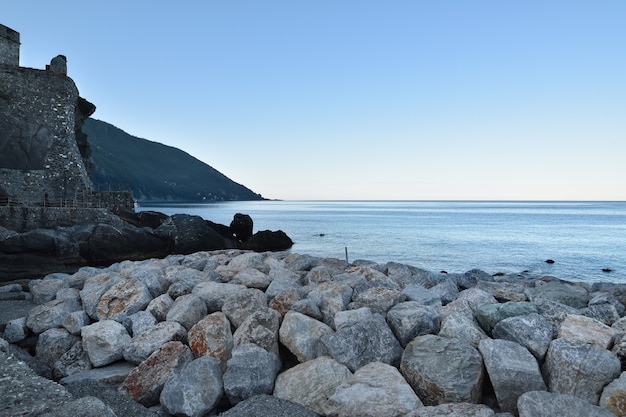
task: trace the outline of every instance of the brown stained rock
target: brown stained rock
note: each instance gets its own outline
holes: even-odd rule
[[[101,298],[98,304],[96,313],[99,320],[105,320],[109,319],[119,321],[137,312],[145,309],[152,299],[149,290],[145,284],[134,280],[129,279],[118,283],[109,289]]]
[[[225,373],[227,360],[231,357],[231,354],[234,344],[229,321],[225,315],[220,312],[216,312],[207,316],[195,324],[190,330],[188,334],[188,342],[196,358],[207,355],[219,360],[221,371]]]
[[[281,292],[275,297],[270,301],[269,307],[279,312],[279,313],[283,319],[288,312],[289,312],[294,304],[298,301],[302,299],[302,295],[298,289],[292,288],[293,289],[288,289]]]
[[[180,342],[168,342],[162,346],[130,372],[128,376],[121,385],[120,389],[125,391],[136,401],[148,407],[158,404],[160,394],[166,381],[170,379],[176,372],[182,369],[185,365],[193,360],[193,354],[187,346]]]

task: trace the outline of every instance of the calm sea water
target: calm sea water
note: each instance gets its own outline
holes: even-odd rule
[[[295,243],[291,252],[343,259],[347,248],[350,262],[360,259],[382,263],[394,261],[434,271],[463,272],[477,267],[491,273],[520,273],[524,271],[531,275],[550,275],[569,280],[626,282],[626,202],[519,202],[449,201],[263,201],[259,202],[230,202],[201,205],[177,205],[142,207],[138,210],[156,210],[170,215],[178,213],[194,214],[217,223],[229,225],[235,213],[249,214],[254,222],[254,230],[284,230]],[[547,259],[555,260],[554,264],[545,263]]]

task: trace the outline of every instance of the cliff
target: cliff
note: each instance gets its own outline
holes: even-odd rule
[[[85,123],[83,129],[88,136],[91,145],[92,157],[95,167],[92,178],[94,183],[99,189],[107,190],[111,183],[114,188],[120,185],[129,189],[140,203],[171,202],[187,202],[198,203],[220,201],[262,200],[262,197],[244,186],[233,181],[210,166],[179,149],[148,140],[135,137],[108,123],[90,118]]]

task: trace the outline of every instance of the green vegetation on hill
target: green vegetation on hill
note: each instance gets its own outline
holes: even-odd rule
[[[132,190],[136,200],[140,202],[197,202],[263,200],[262,196],[239,184],[234,182],[213,168],[179,149],[148,140],[135,137],[108,123],[90,118],[85,121],[83,132],[87,134],[92,153],[91,157],[95,166],[92,178],[95,186],[104,190],[108,187],[126,186]]]

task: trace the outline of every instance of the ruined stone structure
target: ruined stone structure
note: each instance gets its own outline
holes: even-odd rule
[[[20,41],[20,37],[19,33],[5,26],[0,24],[0,64],[3,64],[15,66],[19,66]]]
[[[90,151],[86,136],[82,131],[83,121],[95,111],[95,106],[81,97],[72,79],[67,76],[66,59],[62,54],[53,58],[45,70],[19,67],[19,33],[0,24],[0,210],[3,206],[95,208],[104,202],[124,201],[121,208],[132,209],[132,195],[112,198],[94,193],[93,185],[89,176],[90,160]]]

